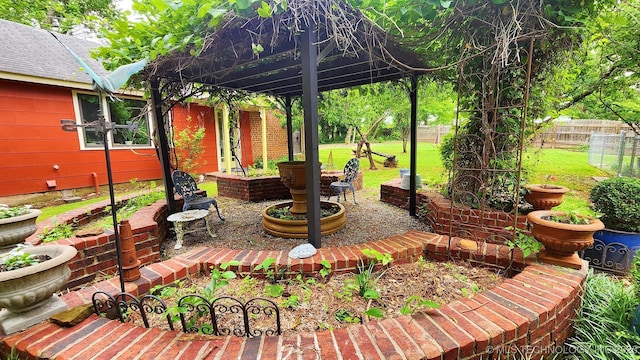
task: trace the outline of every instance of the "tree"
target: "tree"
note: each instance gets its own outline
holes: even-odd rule
[[[606,12],[601,13],[595,21],[589,24],[591,36],[576,57],[569,89],[564,95],[562,103],[557,107],[560,111],[574,116],[579,115],[608,119],[621,120],[631,126],[635,133],[640,135],[640,108],[637,104],[640,100],[640,74],[637,67],[640,62],[640,4],[634,1],[621,1]]]
[[[124,14],[114,6],[112,0],[0,0],[0,18],[32,26],[35,21],[40,27],[51,30],[55,30],[60,33],[69,33],[74,26],[81,25],[96,33],[99,29],[111,28],[109,24],[116,20],[124,19]]]

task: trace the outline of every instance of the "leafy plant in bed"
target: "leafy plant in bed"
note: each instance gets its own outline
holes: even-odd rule
[[[359,264],[357,273],[333,275],[329,262],[321,265],[323,270],[318,277],[311,277],[300,274],[284,279],[284,273],[290,274],[290,270],[276,266],[275,258],[267,258],[247,275],[240,276],[229,270],[233,264],[224,264],[218,269],[212,268],[208,277],[188,278],[164,287],[157,287],[152,290],[166,305],[166,312],[154,315],[151,326],[168,329],[167,316],[177,324],[184,319],[188,332],[212,333],[211,313],[215,307],[204,304],[224,300],[230,296],[244,303],[256,298],[269,299],[278,305],[283,332],[311,331],[340,328],[377,318],[398,316],[429,309],[465,296],[470,296],[502,281],[493,271],[465,264],[431,262],[421,259],[412,263],[392,266],[391,257],[373,250],[364,250],[369,257]],[[217,328],[229,331],[243,327],[242,318],[232,317],[216,308]],[[248,315],[251,328],[267,328],[271,320],[261,312]],[[176,324],[176,330],[183,330]]]

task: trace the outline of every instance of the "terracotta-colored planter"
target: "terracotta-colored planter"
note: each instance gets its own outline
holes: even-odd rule
[[[563,195],[570,190],[563,186],[544,184],[534,184],[525,186],[527,193],[525,196],[525,200],[533,206],[535,210],[549,210],[552,208],[561,204],[563,200]]]
[[[270,234],[281,237],[288,238],[308,238],[308,224],[307,220],[289,220],[277,218],[268,215],[269,209],[273,207],[277,208],[290,206],[292,202],[285,202],[263,209],[262,216],[262,224],[265,231]],[[332,205],[340,207],[337,213],[320,219],[321,235],[324,236],[334,233],[343,228],[346,222],[346,211],[343,205],[338,203],[333,202],[321,201],[321,207]]]
[[[590,224],[566,224],[548,220],[550,216],[560,216],[565,214],[564,212],[541,210],[532,212],[527,215],[527,219],[531,227],[531,232],[535,239],[543,243],[545,248],[539,255],[540,260],[547,263],[579,269],[582,267],[582,261],[575,252],[586,249],[594,243],[593,234],[597,231],[604,229],[604,225],[599,219],[590,219]]]
[[[7,247],[24,242],[27,237],[31,235],[37,230],[36,219],[41,213],[41,211],[36,209],[30,209],[29,213],[22,215],[8,218],[0,219],[0,248]]]
[[[281,180],[283,184],[289,188],[293,200],[293,204],[290,211],[295,214],[306,214],[307,210],[306,189],[306,174],[305,161],[287,161],[283,162],[277,163]]]
[[[74,247],[66,245],[43,245],[23,249],[25,252],[38,255],[49,255],[52,259],[27,267],[5,272],[0,272],[0,307],[4,308],[13,313],[18,313],[26,311],[38,306],[43,302],[47,300],[67,282],[72,273],[66,263],[78,253]]]

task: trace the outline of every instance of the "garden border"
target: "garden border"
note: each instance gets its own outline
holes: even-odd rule
[[[14,345],[20,356],[43,359],[89,358],[130,359],[134,357],[184,359],[229,359],[233,358],[270,359],[283,358],[292,354],[314,358],[393,358],[401,354],[408,359],[482,359],[498,353],[514,355],[516,349],[522,351],[534,350],[540,355],[548,355],[564,342],[571,331],[571,323],[579,304],[588,267],[586,261],[581,271],[533,263],[529,257],[522,272],[493,288],[469,298],[458,300],[437,309],[335,330],[246,339],[231,336],[215,337],[152,329],[110,320],[92,315],[74,327],[66,328],[50,323],[42,323],[23,332],[6,336],[0,340],[0,352],[8,352]],[[361,250],[366,247],[391,254],[398,263],[411,261],[421,255],[435,259],[447,258],[449,239],[444,236],[411,230],[404,234],[364,244],[320,249],[314,257],[300,260],[288,258],[285,251],[236,250],[200,247],[168,260],[141,268],[142,278],[126,284],[126,291],[136,295],[146,293],[155,285],[167,284],[188,274],[195,274],[230,260],[241,261],[235,271],[248,272],[267,257],[274,257],[280,266],[288,266],[292,273],[304,272],[312,274],[320,270],[322,260],[330,261],[336,273],[352,270],[364,255]],[[492,244],[485,244],[475,254],[457,238],[451,240],[451,256],[462,259],[473,258],[477,261],[495,264],[507,264],[510,257]],[[61,298],[71,307],[87,304],[96,290],[115,294],[119,292],[119,279],[114,278],[65,295]],[[515,255],[515,266],[523,266],[525,262],[520,254]]]

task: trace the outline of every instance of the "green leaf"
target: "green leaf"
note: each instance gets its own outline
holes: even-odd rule
[[[236,3],[236,8],[239,10],[245,10],[251,7],[252,3],[252,1],[250,0],[237,0]]]
[[[365,312],[365,314],[371,317],[382,318],[384,317],[384,313],[381,309],[377,308],[371,308]]]
[[[257,9],[257,14],[262,17],[264,18],[268,18],[271,17],[271,9],[269,5],[269,4],[264,1],[262,1],[261,7]]]
[[[200,8],[198,11],[198,18],[202,18],[209,13],[209,11],[211,8],[213,4],[213,3],[208,2],[210,3],[206,3],[202,6]]]
[[[363,297],[365,299],[376,299],[380,298],[380,294],[377,291],[369,289],[364,292]]]

